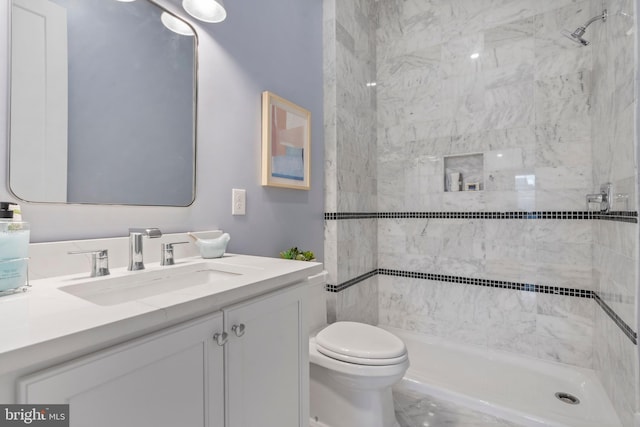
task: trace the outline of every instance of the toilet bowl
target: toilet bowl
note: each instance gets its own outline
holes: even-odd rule
[[[366,324],[354,322],[337,322],[323,328],[316,334],[311,336],[309,342],[310,378],[310,413],[312,425],[332,427],[398,427],[393,404],[391,387],[401,379],[409,366],[409,360],[405,345],[398,337],[380,328]]]

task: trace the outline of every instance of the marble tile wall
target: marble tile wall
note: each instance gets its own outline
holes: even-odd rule
[[[344,1],[324,0],[324,9],[325,160],[325,212],[374,212],[376,208],[377,174],[376,149],[376,89],[375,84],[376,50],[375,29],[376,19],[375,2],[364,0]],[[325,221],[325,266],[329,274],[328,282],[335,285],[374,270],[377,262],[377,223],[375,218]],[[328,295],[329,321],[349,319],[377,324],[377,282],[374,277],[341,293]]]
[[[588,1],[527,1],[459,0],[437,2],[387,0],[380,2],[377,54],[378,62],[378,207],[379,211],[418,210],[441,211],[473,210],[584,210],[584,194],[594,191],[591,169],[591,48],[577,49],[575,44],[561,36],[560,31],[566,23],[586,21],[591,13]],[[484,152],[484,191],[480,193],[444,193],[443,156]]]
[[[637,277],[636,270],[637,260],[638,228],[637,224],[602,221],[598,221],[594,227],[593,267],[594,289],[603,301],[628,325],[632,326],[636,331],[636,297]]]
[[[580,289],[593,290],[592,279],[592,230],[594,220],[531,220],[521,219],[505,220],[483,219],[379,219],[378,255],[378,268],[391,269],[538,284]]]
[[[470,285],[379,275],[380,323],[386,325],[436,336],[446,337],[451,340],[503,350],[584,367],[591,367],[593,356],[591,338],[593,334],[595,305],[591,299],[521,291],[489,288]]]
[[[631,345],[629,339],[622,332],[608,317],[602,310],[596,310],[594,337],[594,367],[598,373],[601,381],[624,427],[635,427],[634,420],[634,412],[637,412],[637,390],[638,384],[637,375],[637,367],[638,361],[637,346]]]
[[[636,41],[635,2],[628,0],[591,0],[591,14],[596,17],[605,7],[608,11],[607,21],[595,23],[587,29],[593,56],[592,88],[593,183],[611,182],[615,196],[613,210],[637,209],[637,169],[634,139],[635,112],[637,105],[635,81],[636,77]],[[605,221],[594,226],[593,268],[594,288],[600,297],[623,321],[637,332],[638,324],[637,300],[638,296],[638,224],[610,223]],[[622,421],[624,426],[633,426],[633,414],[640,408],[638,360],[638,347],[623,335],[603,313],[598,313],[595,320],[594,353],[594,365]]]
[[[325,0],[325,76],[327,167],[326,212],[584,211],[585,194],[595,192],[602,181],[614,183],[615,210],[637,210],[637,168],[634,142],[635,102],[635,1],[626,0],[380,0],[375,2]],[[327,264],[333,285],[342,283],[376,268],[550,285],[596,292],[628,325],[637,331],[638,224],[592,220],[511,220],[384,218],[325,221]],[[592,299],[391,276],[379,274],[329,297],[331,318],[379,323],[598,370],[626,427],[638,405],[638,352],[636,347]],[[482,191],[445,192],[445,157],[482,152]],[[609,9],[609,21],[593,23],[585,36],[592,44],[583,48],[560,35],[563,29],[572,31],[605,8]],[[378,298],[378,312],[366,307]]]
[[[613,182],[616,210],[636,210],[636,158],[634,150],[635,94],[635,3],[628,0],[558,1],[467,1],[431,2],[388,0],[380,2],[378,37],[378,210],[383,212],[418,211],[584,210],[584,194],[594,192],[601,182]],[[637,329],[637,224],[602,221],[521,221],[384,219],[379,222],[379,267],[404,270],[557,285],[595,291],[627,324]],[[613,400],[625,393],[618,408],[627,426],[638,402],[634,384],[638,383],[637,347],[619,331],[608,333],[616,325],[589,300],[482,288],[394,277],[379,277],[380,322],[598,369]],[[443,156],[484,152],[484,192],[444,193]],[[581,48],[559,35],[562,28],[572,30],[602,12],[603,7],[610,9],[608,23],[594,22],[585,36],[592,44]],[[498,313],[514,316],[508,321],[487,315],[487,305]],[[481,301],[494,292],[494,299]],[[628,377],[636,381],[617,381]]]
[[[591,123],[592,49],[580,49],[559,32],[567,22],[587,22],[591,13],[589,1],[504,1],[494,0],[433,2],[389,0],[380,2],[377,54],[378,62],[378,210],[384,212],[407,211],[557,211],[585,209],[585,194],[593,192]],[[379,219],[378,266],[384,268],[593,290],[592,269],[592,221],[533,220]],[[401,327],[591,368],[594,304],[590,299],[542,295],[466,285],[384,277],[379,279],[381,322],[396,323],[406,310],[401,301],[412,301],[412,316]],[[444,156],[483,153],[483,191],[444,192]],[[437,296],[437,310],[431,310],[430,298]]]
[[[356,321],[376,325],[379,323],[378,310],[378,280],[379,276],[376,275],[344,290],[338,293],[328,293],[328,299],[334,301],[328,307],[335,307],[335,311],[329,311],[329,317],[337,321]]]

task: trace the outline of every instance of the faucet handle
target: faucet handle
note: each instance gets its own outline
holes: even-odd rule
[[[67,253],[71,255],[82,254],[91,254],[91,266],[90,277],[96,277],[109,275],[110,273],[108,265],[108,249],[101,249],[97,250],[71,251]]]
[[[162,243],[161,246],[161,259],[160,263],[162,266],[169,265],[174,265],[174,256],[173,247],[174,245],[191,243],[187,241],[180,241],[182,242]]]

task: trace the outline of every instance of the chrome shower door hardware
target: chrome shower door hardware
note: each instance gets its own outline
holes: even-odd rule
[[[601,206],[599,208],[600,212],[609,212],[611,207],[612,197],[612,190],[611,183],[605,183],[600,186],[600,193],[586,194],[586,206],[587,210],[590,210],[590,205],[596,203],[597,203]]]

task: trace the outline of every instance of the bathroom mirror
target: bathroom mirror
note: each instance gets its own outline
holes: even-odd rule
[[[11,83],[9,169],[9,189],[18,198],[33,202],[51,202],[167,206],[188,206],[193,202],[195,193],[196,38],[192,28],[178,20],[178,32],[168,29],[176,19],[150,0],[123,1],[113,0],[12,0],[11,19]]]

